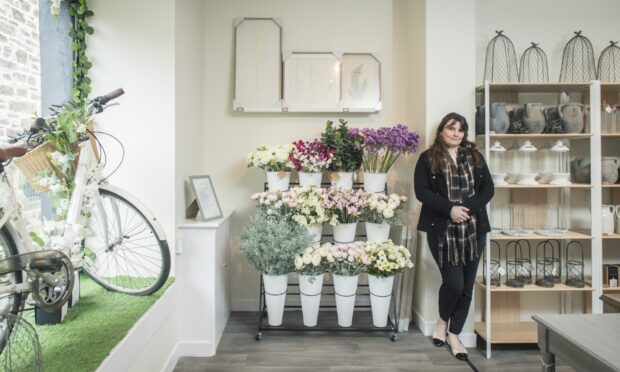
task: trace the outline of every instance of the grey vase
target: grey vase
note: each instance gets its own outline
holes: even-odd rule
[[[523,121],[529,133],[537,134],[542,133],[545,127],[545,117],[543,112],[544,106],[540,103],[527,103],[524,110],[523,115]]]
[[[510,124],[509,117],[507,109],[505,102],[496,102],[491,104],[491,121],[490,130],[498,134],[503,134],[507,132]]]
[[[618,171],[618,157],[602,157],[602,165],[601,169],[602,177],[602,184],[614,184],[617,182],[619,174]]]
[[[590,156],[576,156],[571,162],[571,173],[574,181],[578,183],[590,183]]]
[[[565,133],[582,133],[584,126],[584,112],[585,106],[580,103],[567,103],[558,107],[559,112],[563,129]]]
[[[484,105],[480,105],[476,107],[475,124],[475,130],[477,135],[481,135],[484,134],[485,130],[485,107]]]

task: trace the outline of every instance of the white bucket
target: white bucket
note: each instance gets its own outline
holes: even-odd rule
[[[289,189],[290,177],[290,172],[271,172],[267,172],[268,191],[272,192],[279,191],[286,191]]]
[[[280,326],[282,322],[287,289],[288,275],[273,275],[263,274],[263,278],[265,294],[265,298],[268,316],[268,322],[270,326]]]
[[[365,222],[366,233],[367,237],[367,243],[381,243],[385,242],[389,239],[390,225],[385,223],[380,224],[376,223]]]
[[[394,275],[386,278],[378,277],[369,274],[368,277],[369,290],[370,294],[373,323],[374,327],[386,327],[387,323],[394,279]]]
[[[298,172],[299,180],[301,188],[302,187],[309,186],[313,186],[317,188],[321,188],[322,172]]]
[[[330,177],[332,186],[338,189],[343,190],[351,190],[353,183],[353,172],[331,172]]]
[[[313,241],[315,242],[319,242],[321,241],[323,225],[318,223],[316,224],[312,224],[307,226],[307,228],[309,232],[313,237]]]
[[[354,241],[356,233],[357,222],[352,223],[339,223],[333,227],[333,238],[336,243],[349,243]]]
[[[336,300],[336,304],[338,320],[338,325],[342,327],[350,327],[352,324],[353,313],[355,305],[356,292],[359,275],[351,276],[345,276],[333,274],[334,289]]]
[[[304,326],[313,327],[317,325],[318,314],[320,305],[321,295],[324,274],[316,275],[306,275],[298,274],[303,320]]]
[[[385,194],[385,189],[387,178],[387,173],[378,173],[364,172],[364,190],[368,192],[379,193]]]

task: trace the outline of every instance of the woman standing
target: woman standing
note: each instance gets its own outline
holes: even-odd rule
[[[444,117],[438,127],[435,140],[429,149],[422,153],[415,168],[414,183],[416,197],[423,204],[417,230],[426,232],[429,247],[441,273],[442,284],[439,290],[439,316],[433,332],[433,344],[438,347],[442,346],[447,342],[456,358],[467,361],[467,351],[458,337],[466,320],[471,302],[473,287],[480,257],[486,243],[486,234],[491,230],[485,207],[494,195],[494,185],[488,168],[481,153],[475,149],[475,144],[467,140],[468,125],[464,117],[455,113],[450,113]]]

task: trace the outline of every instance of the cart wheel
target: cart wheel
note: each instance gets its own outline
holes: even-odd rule
[[[397,335],[395,334],[393,334],[390,338],[391,341],[394,342],[397,340]]]
[[[260,332],[258,332],[255,337],[255,340],[258,341],[262,340],[262,333]]]

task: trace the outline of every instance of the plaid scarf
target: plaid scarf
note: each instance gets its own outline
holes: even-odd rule
[[[451,156],[446,156],[442,165],[443,172],[446,176],[448,195],[449,200],[457,205],[461,205],[468,198],[475,194],[474,185],[474,170],[475,164],[469,151],[464,151],[459,147],[457,153],[457,164],[454,164]],[[445,241],[447,242],[448,262],[453,265],[464,264],[474,259],[477,255],[476,218],[474,214],[467,221],[460,223],[456,223],[449,219],[448,222]],[[440,239],[440,262],[443,262],[442,256],[444,239]]]

